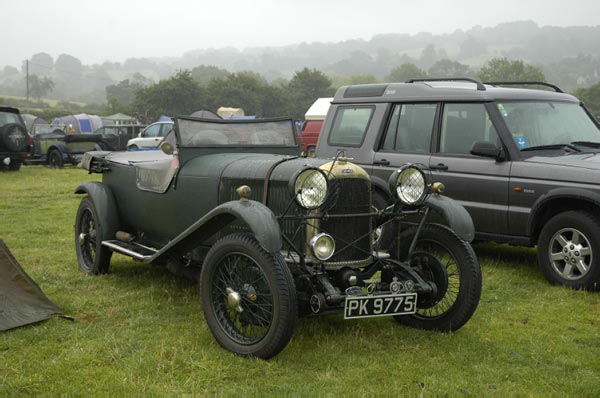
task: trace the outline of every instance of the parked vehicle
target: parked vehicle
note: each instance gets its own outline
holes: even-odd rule
[[[80,269],[89,274],[107,273],[113,251],[147,263],[164,264],[175,273],[199,279],[204,315],[212,334],[223,347],[238,354],[269,358],[284,349],[292,335],[298,313],[317,315],[342,312],[346,319],[392,315],[398,322],[422,329],[457,330],[467,322],[477,307],[481,289],[481,270],[469,243],[474,232],[469,214],[456,202],[439,194],[440,190],[418,166],[407,165],[397,170],[389,181],[394,204],[379,213],[371,208],[371,183],[368,174],[338,153],[333,160],[300,157],[292,120],[284,119],[230,121],[177,117],[174,129],[158,151],[88,152],[81,165],[90,172],[103,173],[102,182],[85,182],[75,192],[84,195],[76,215],[75,248]],[[403,230],[387,254],[373,249],[372,225],[380,216],[392,223],[410,215],[421,220],[417,226]],[[453,229],[425,222],[430,210],[441,214]]]
[[[158,147],[164,138],[173,128],[173,121],[166,121],[164,122],[158,122],[151,124],[138,134],[137,138],[130,139],[127,143],[127,149],[131,150],[135,149],[158,148]]]
[[[600,282],[600,139],[599,125],[578,99],[547,83],[530,83],[549,87],[554,91],[509,87],[528,83],[483,83],[468,79],[433,79],[387,84],[344,86],[337,91],[323,127],[316,151],[317,157],[332,157],[341,149],[370,173],[375,193],[374,202],[379,209],[392,201],[386,189],[389,175],[406,162],[419,163],[430,169],[434,179],[447,185],[446,194],[460,202],[470,213],[474,221],[477,239],[527,246],[538,246],[538,260],[543,274],[549,282],[576,288],[598,289]]]
[[[305,119],[300,130],[299,137],[300,145],[302,151],[308,154],[308,156],[314,156],[315,150],[320,132],[325,118],[331,102],[334,98],[318,98],[305,113]]]
[[[128,141],[138,136],[142,129],[144,129],[145,125],[133,124],[122,124],[120,125],[108,125],[100,128],[95,131],[95,134],[100,134],[102,138],[99,144],[103,150],[116,151],[120,151],[127,150],[127,145]]]
[[[97,149],[101,149],[98,145],[102,139],[102,135],[85,133],[71,133],[70,126],[43,124],[36,124],[32,125],[33,143],[32,155],[27,161],[28,164],[34,164],[39,163],[46,164],[53,168],[61,168],[67,163],[77,165],[85,152]]]
[[[24,159],[28,158],[31,148],[31,138],[27,132],[26,126],[22,118],[18,109],[9,107],[0,107],[0,170],[6,169],[10,171],[15,171],[19,170]]]

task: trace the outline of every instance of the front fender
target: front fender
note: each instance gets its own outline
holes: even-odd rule
[[[246,224],[261,246],[269,253],[275,253],[280,251],[282,247],[281,234],[278,221],[272,211],[260,202],[249,200],[238,200],[226,202],[218,206],[194,223],[150,258],[148,262],[153,262],[168,254],[175,254],[181,256],[197,247],[199,243],[206,240],[234,221],[239,220]]]
[[[424,203],[424,206],[431,208],[440,214],[444,219],[447,225],[463,240],[470,242],[474,239],[475,231],[473,222],[471,217],[465,208],[456,201],[450,198],[437,194],[433,194],[428,196]]]
[[[108,240],[115,239],[115,235],[119,228],[119,222],[118,209],[112,192],[108,186],[100,182],[94,181],[89,181],[78,186],[75,191],[76,194],[82,194],[87,193],[93,203],[101,223],[103,233],[102,240]]]

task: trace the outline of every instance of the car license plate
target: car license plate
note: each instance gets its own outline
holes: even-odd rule
[[[401,294],[378,295],[372,296],[350,296],[345,299],[344,319],[372,317],[397,315],[412,314],[416,313],[417,293],[403,293]]]

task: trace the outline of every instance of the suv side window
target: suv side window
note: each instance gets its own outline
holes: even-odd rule
[[[396,104],[392,112],[392,116],[386,132],[382,148],[383,150],[407,152],[429,152],[437,105],[435,104]]]
[[[159,135],[161,124],[157,124],[150,126],[146,129],[142,135],[144,137],[158,137]]]
[[[445,104],[442,119],[442,124],[440,138],[440,145],[439,152],[447,153],[470,154],[470,149],[474,141],[488,141],[493,143],[497,143],[497,133],[491,121],[483,103],[457,103],[455,104]]]
[[[329,139],[329,144],[343,146],[360,146],[363,140],[373,113],[375,108],[372,106],[356,106],[352,107],[341,107],[337,110],[333,125]]]

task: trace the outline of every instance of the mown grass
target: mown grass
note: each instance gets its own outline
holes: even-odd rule
[[[147,394],[184,393],[274,395],[412,395],[439,396],[521,395],[596,396],[600,393],[600,294],[549,286],[537,270],[534,250],[489,244],[475,246],[482,265],[484,286],[480,304],[473,318],[458,332],[447,334],[414,330],[385,319],[345,321],[339,316],[299,319],[292,341],[279,355],[270,361],[242,358],[225,351],[215,342],[203,319],[197,286],[174,276],[161,267],[140,264],[120,255],[113,256],[110,274],[91,278],[78,270],[74,249],[73,224],[80,197],[72,192],[80,182],[99,179],[99,175],[88,175],[84,170],[72,168],[54,170],[39,166],[26,166],[16,173],[0,173],[0,235],[26,271],[66,314],[76,317],[76,323],[59,318],[0,333],[0,394],[65,394],[102,393]]]

